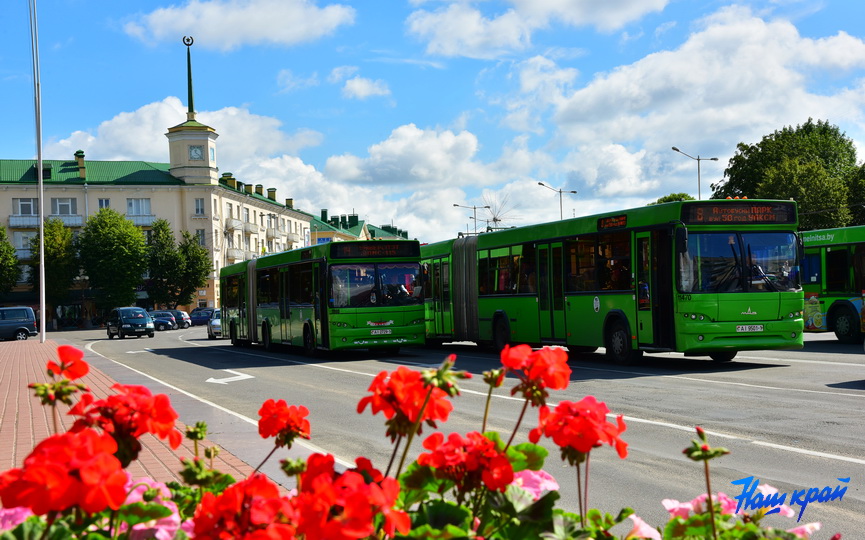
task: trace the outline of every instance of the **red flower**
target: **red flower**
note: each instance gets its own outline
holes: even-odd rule
[[[78,431],[86,427],[98,426],[114,438],[118,446],[117,455],[124,467],[136,458],[141,449],[141,445],[137,438],[146,433],[151,433],[163,439],[167,439],[172,448],[177,448],[182,441],[182,434],[175,427],[175,422],[178,416],[171,406],[169,398],[163,394],[154,395],[144,386],[114,384],[113,388],[120,393],[101,400],[94,400],[92,395],[84,394],[78,404],[70,410],[68,414],[80,417],[72,427],[72,431]]]
[[[502,364],[510,371],[514,372],[521,382],[511,390],[511,396],[520,393],[534,406],[543,406],[548,395],[547,389],[564,389],[568,387],[571,371],[567,363],[568,353],[562,349],[547,347],[534,351],[527,345],[518,345],[514,347],[506,346],[501,353]]]
[[[494,441],[477,432],[469,432],[465,438],[456,433],[451,433],[445,441],[442,433],[434,433],[425,439],[423,446],[431,452],[420,454],[417,460],[419,465],[428,466],[434,469],[436,478],[449,479],[455,483],[458,494],[463,495],[474,490],[482,485],[491,490],[504,491],[514,478],[513,468],[505,453],[497,445]]]
[[[376,376],[368,389],[373,395],[363,397],[358,404],[357,410],[359,414],[369,405],[373,413],[383,412],[388,419],[386,423],[388,427],[387,434],[393,441],[399,436],[407,436],[423,412],[420,421],[435,427],[435,420],[447,421],[453,406],[448,399],[448,394],[438,387],[426,385],[420,373],[400,365],[391,375],[384,370]],[[419,426],[418,433],[422,432]]]
[[[275,401],[271,398],[263,403],[259,411],[260,418],[259,423],[259,433],[263,438],[276,437],[276,445],[280,447],[286,446],[290,447],[295,437],[310,439],[310,424],[306,417],[310,412],[305,406],[288,406],[284,400]]]
[[[125,487],[127,477],[114,453],[118,447],[109,435],[89,429],[74,433],[70,432],[49,437],[38,444],[25,460],[22,468],[9,470],[0,475],[0,497],[5,507],[28,507],[38,516],[53,511],[64,511],[76,505],[86,512],[94,513],[109,508],[116,510],[122,505],[127,495]]]
[[[280,496],[278,486],[261,473],[226,488],[219,496],[209,492],[204,493],[202,500],[195,512],[194,523],[195,538],[206,539],[228,539],[277,538],[291,539],[295,538],[296,523],[298,518],[291,505],[288,498]]]
[[[568,449],[572,449],[581,454],[587,454],[595,447],[604,444],[613,445],[621,458],[627,457],[627,444],[618,436],[627,429],[620,414],[615,425],[607,421],[606,416],[609,411],[604,402],[599,402],[592,396],[588,396],[577,402],[563,401],[557,405],[554,411],[545,406],[539,410],[539,425],[529,433],[530,442],[536,443],[542,435],[549,437],[563,450],[563,457]]]
[[[84,352],[81,350],[69,345],[60,345],[57,349],[58,356],[60,360],[59,366],[54,360],[47,362],[47,369],[49,374],[56,375],[67,379],[72,380],[85,376],[89,371],[89,365],[83,360]]]

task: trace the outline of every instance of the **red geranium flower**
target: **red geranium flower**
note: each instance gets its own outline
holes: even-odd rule
[[[194,520],[194,530],[195,538],[206,539],[245,539],[260,538],[291,539],[295,538],[297,517],[288,498],[280,496],[278,486],[262,474],[256,474],[246,480],[233,484],[217,496],[210,492],[204,493],[201,502],[196,510]]]
[[[49,374],[56,375],[67,379],[72,380],[85,376],[89,371],[89,365],[83,360],[84,352],[81,350],[69,345],[60,345],[57,349],[57,353],[60,360],[59,364],[52,360],[47,363],[47,369]]]
[[[482,485],[491,490],[504,491],[514,478],[513,468],[505,453],[494,441],[477,432],[469,432],[465,438],[456,433],[451,433],[446,441],[442,433],[434,433],[425,439],[423,446],[431,452],[419,454],[417,464],[433,468],[436,477],[454,481],[459,496],[469,493]]]
[[[543,406],[548,395],[547,389],[566,389],[569,383],[571,370],[567,363],[568,353],[562,349],[547,347],[534,351],[527,345],[518,345],[514,347],[506,346],[501,353],[501,361],[503,365],[520,379],[520,383],[511,390],[511,395],[522,394],[534,406]]]
[[[271,398],[263,403],[259,411],[260,418],[259,423],[259,433],[263,438],[276,437],[276,445],[280,447],[286,446],[290,447],[295,437],[310,439],[310,424],[306,417],[310,412],[305,406],[288,406],[284,400],[275,401]]]
[[[587,396],[578,402],[562,401],[552,412],[546,405],[539,410],[539,425],[529,433],[530,442],[536,443],[542,435],[549,437],[561,448],[565,457],[568,448],[584,455],[587,454],[595,447],[605,444],[613,445],[621,458],[627,457],[627,444],[619,436],[626,428],[622,415],[618,415],[616,425],[605,420],[609,410],[603,402],[598,402],[594,396]],[[569,456],[580,461],[579,456]]]

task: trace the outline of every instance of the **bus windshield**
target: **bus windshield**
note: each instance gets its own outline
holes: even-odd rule
[[[421,304],[423,299],[419,281],[420,267],[419,263],[385,263],[369,264],[339,264],[330,266],[331,300],[331,307],[337,308],[356,307],[407,306]]]
[[[680,292],[724,293],[729,292],[772,292],[801,290],[796,235],[789,232],[704,233],[689,233],[687,252],[678,255],[677,284]]]

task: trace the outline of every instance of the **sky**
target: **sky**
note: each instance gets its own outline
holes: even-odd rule
[[[708,199],[739,143],[754,144],[773,131],[815,119],[835,124],[855,143],[860,164],[865,157],[865,7],[863,0],[491,0],[137,0],[43,0],[37,4],[43,159],[70,159],[80,148],[88,159],[168,162],[167,128],[184,122],[187,105],[186,48],[182,37],[190,35],[196,119],[217,130],[217,166],[240,181],[277,189],[278,199],[293,198],[295,207],[314,215],[354,214],[374,225],[393,224],[426,243],[491,226],[510,227],[641,206],[674,192]],[[32,53],[28,1],[5,3],[0,51],[0,159],[31,159],[37,155]]]

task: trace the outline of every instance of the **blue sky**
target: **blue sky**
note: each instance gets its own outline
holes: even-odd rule
[[[476,211],[480,228],[495,216],[506,226],[559,219],[559,194],[538,184],[579,192],[562,196],[565,217],[639,206],[672,192],[698,193],[697,162],[671,150],[672,145],[691,155],[720,160],[701,162],[700,192],[707,199],[739,142],[753,143],[775,130],[814,118],[836,124],[856,143],[860,161],[865,157],[865,1],[773,0],[745,2],[677,0],[366,0],[362,1],[288,0],[156,1],[42,0],[38,5],[44,159],[68,159],[81,148],[89,159],[168,161],[167,129],[186,120],[186,36],[194,36],[192,50],[195,105],[199,120],[217,129],[218,167],[242,181],[277,188],[279,199],[293,197],[296,207],[316,215],[325,207],[331,215],[354,213],[376,225],[393,223],[423,241],[436,241],[474,228],[473,211],[452,205],[493,207]],[[36,153],[28,4],[23,0],[6,5],[0,47],[1,159],[33,158]]]

